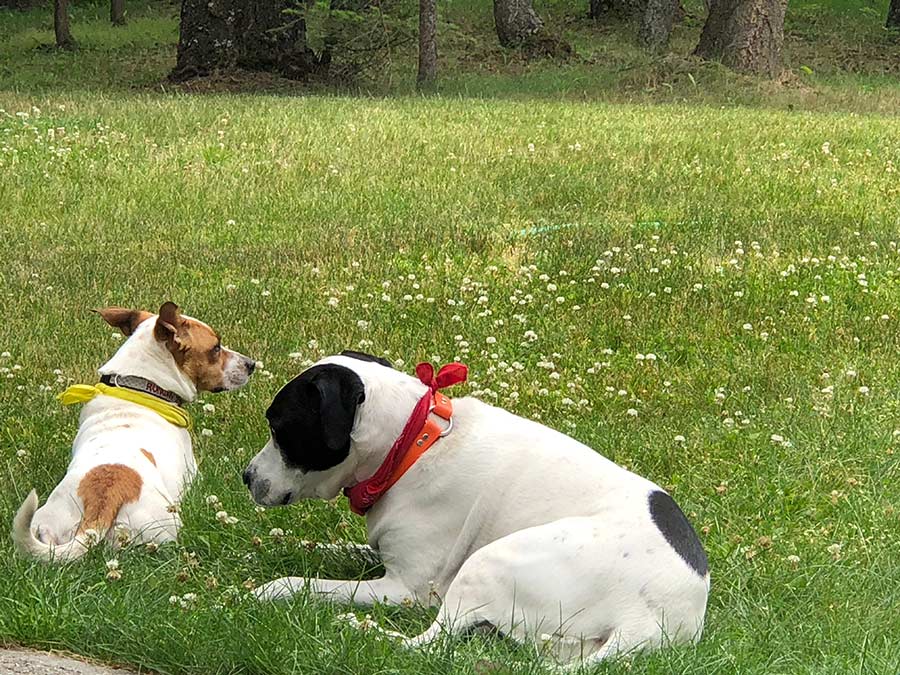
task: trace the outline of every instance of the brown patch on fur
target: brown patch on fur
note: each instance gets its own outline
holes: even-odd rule
[[[118,329],[126,336],[130,336],[143,321],[152,317],[152,313],[142,310],[135,310],[118,307],[110,307],[94,310],[109,324]]]
[[[145,449],[144,448],[140,448],[141,453],[156,467],[156,463],[154,455]]]
[[[85,474],[79,484],[77,492],[84,505],[83,517],[77,533],[81,534],[90,529],[105,531],[111,527],[121,506],[138,500],[142,486],[142,479],[134,469],[121,464],[104,464],[93,468]]]
[[[221,391],[224,386],[224,372],[231,355],[221,348],[220,338],[209,326],[199,321],[182,317],[177,305],[168,301],[161,307],[155,329],[155,335],[158,340],[165,343],[180,369],[193,381],[199,391]]]

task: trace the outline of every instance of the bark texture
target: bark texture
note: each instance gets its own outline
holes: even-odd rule
[[[183,0],[177,62],[171,77],[178,81],[236,68],[274,72],[295,79],[326,75],[331,54],[326,52],[318,56],[309,48],[306,37],[306,24],[301,16],[286,14],[283,10],[297,8],[293,0]]]
[[[68,4],[68,0],[54,0],[54,28],[57,47],[69,50],[75,49],[76,45],[75,41],[71,34],[69,26]]]
[[[709,14],[696,51],[697,55],[707,59],[720,61],[734,70],[747,73],[775,77],[782,72],[782,50],[784,39],[784,22],[787,0],[711,0]]]
[[[110,20],[113,25],[125,25],[125,0],[111,0],[110,5]]]
[[[523,45],[536,38],[543,30],[543,22],[533,9],[531,0],[494,0],[494,14],[496,31],[501,45],[507,47]]]
[[[649,50],[655,52],[661,52],[667,47],[676,19],[679,9],[679,0],[648,0],[642,17],[639,32],[639,40]]]
[[[886,23],[886,28],[900,29],[900,0],[891,0]]]
[[[437,5],[436,0],[419,0],[419,53],[417,83],[417,87],[421,89],[426,88],[433,84],[436,79],[437,69],[437,50],[436,39]]]

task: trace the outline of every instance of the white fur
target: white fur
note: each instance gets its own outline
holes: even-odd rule
[[[433,445],[367,514],[368,540],[384,559],[385,577],[363,582],[286,577],[261,586],[256,595],[266,599],[286,598],[304,587],[341,601],[440,604],[438,619],[424,634],[404,641],[409,647],[427,644],[446,631],[461,632],[487,622],[519,641],[534,641],[561,661],[596,660],[633,650],[700,639],[709,588],[709,576],[700,577],[670,546],[649,516],[648,495],[659,487],[624,469],[568,436],[472,398],[455,399],[453,432]],[[305,473],[285,466],[272,439],[248,467],[258,479],[270,481],[267,495],[253,495],[263,503],[278,504],[289,491],[296,498],[332,498],[342,489],[370,476],[379,467],[425,387],[414,378],[374,363],[338,356],[323,360],[353,369],[364,382],[366,398],[357,410],[349,458],[329,471]]]
[[[83,406],[67,472],[40,509],[36,491],[32,491],[16,514],[13,525],[13,539],[19,551],[42,560],[66,561],[81,557],[94,542],[106,539],[115,545],[119,544],[117,531],[133,541],[161,543],[174,540],[181,525],[177,505],[197,470],[189,431],[168,422],[155,412],[141,405],[113,397],[99,395]],[[156,315],[142,322],[111,359],[99,369],[99,373],[139,376],[177,394],[188,403],[198,395],[195,385],[178,367],[170,352],[154,335]],[[82,478],[93,468],[105,464],[122,464],[136,471],[143,481],[139,500],[125,505],[119,510],[114,526],[107,531],[75,535],[82,519],[83,504],[77,493]],[[243,379],[226,375],[226,389],[241,386],[250,377],[245,369]],[[230,363],[246,362],[247,358],[235,353]],[[142,448],[153,455],[156,466],[141,452]]]

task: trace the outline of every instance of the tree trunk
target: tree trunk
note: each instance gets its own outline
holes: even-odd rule
[[[679,9],[679,0],[648,0],[642,18],[639,33],[639,40],[649,50],[655,52],[662,52],[668,45],[669,40]]]
[[[111,0],[110,5],[110,19],[112,24],[118,26],[125,25],[125,0]]]
[[[183,0],[182,4],[177,63],[170,77],[178,81],[236,68],[276,72],[287,77],[302,79],[327,74],[331,54],[326,50],[318,56],[308,47],[305,21],[301,16],[285,14],[284,9],[297,8],[294,0]]]
[[[720,61],[737,71],[774,77],[781,73],[782,67],[781,55],[784,38],[784,22],[787,0],[711,0],[710,11],[695,53],[702,58]]]
[[[76,43],[69,30],[68,0],[54,0],[54,27],[57,46],[62,49],[72,50],[76,48]]]
[[[436,40],[437,4],[436,0],[420,0],[419,5],[419,55],[417,81],[417,87],[422,90],[433,84],[436,78],[437,68],[437,51]]]
[[[891,0],[886,23],[886,28],[900,29],[900,0]]]
[[[509,47],[522,45],[537,36],[543,30],[543,22],[533,9],[531,0],[494,0],[494,14],[496,31],[501,45],[505,47]]]

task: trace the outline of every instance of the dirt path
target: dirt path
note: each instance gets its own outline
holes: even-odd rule
[[[132,671],[107,667],[51,653],[11,649],[0,649],[0,675],[129,675]]]

